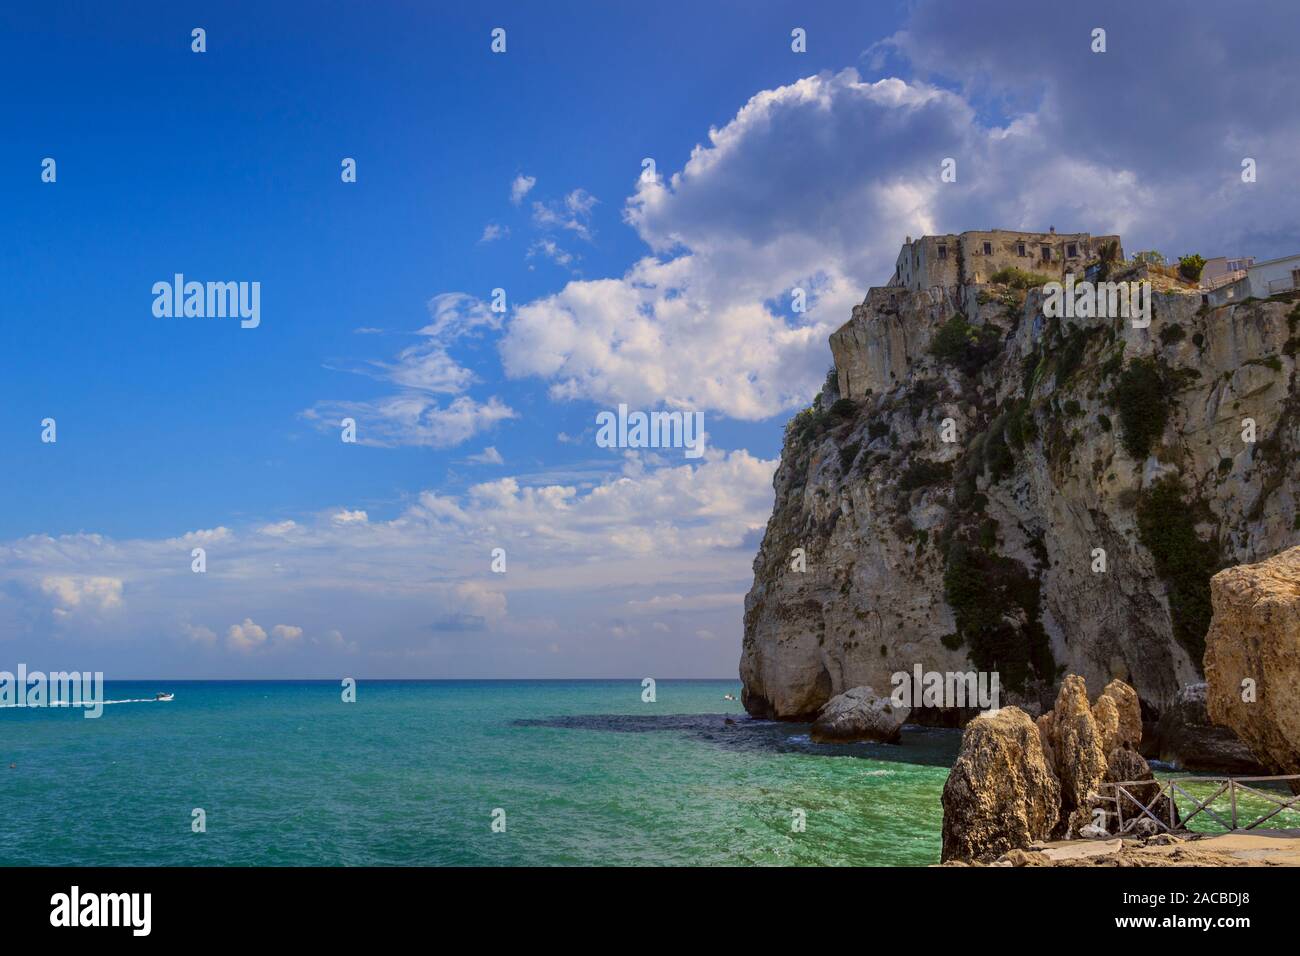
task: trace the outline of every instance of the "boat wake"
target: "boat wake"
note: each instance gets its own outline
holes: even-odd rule
[[[156,698],[148,698],[113,700],[106,700],[101,703],[104,705],[169,702],[172,698]],[[94,706],[95,701],[81,702],[53,701],[38,706],[47,707],[81,707]],[[39,709],[36,707],[23,704],[0,704],[0,708]]]

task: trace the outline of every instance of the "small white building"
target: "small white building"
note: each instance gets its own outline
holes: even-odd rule
[[[1200,286],[1203,291],[1207,291],[1240,279],[1254,263],[1254,257],[1239,257],[1216,257],[1206,260],[1200,278]]]
[[[1250,298],[1265,299],[1273,295],[1300,290],[1300,254],[1291,255],[1252,264],[1246,271],[1245,275],[1235,281],[1211,290],[1206,295],[1206,301],[1213,306],[1237,302]]]

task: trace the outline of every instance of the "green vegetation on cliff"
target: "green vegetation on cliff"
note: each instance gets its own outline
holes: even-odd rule
[[[1041,623],[1040,582],[1018,561],[964,541],[952,540],[948,547],[943,578],[945,599],[954,612],[958,638],[968,646],[970,658],[979,669],[999,672],[1002,683],[1011,689],[1022,690],[1029,679],[1053,679],[1056,668],[1048,637]]]
[[[1220,568],[1218,541],[1204,541],[1196,532],[1197,521],[1210,516],[1203,502],[1186,503],[1187,492],[1179,477],[1166,476],[1141,493],[1137,506],[1137,521],[1140,540],[1153,556],[1158,574],[1166,586],[1174,636],[1187,651],[1199,670],[1211,617],[1210,579]]]
[[[1002,332],[994,326],[973,326],[959,313],[948,319],[935,335],[930,346],[930,351],[940,361],[958,368],[966,374],[974,374],[999,352],[1001,345]]]
[[[1162,434],[1170,414],[1170,394],[1166,380],[1154,359],[1140,358],[1132,361],[1122,373],[1112,393],[1112,402],[1118,410],[1121,429],[1121,441],[1126,452],[1135,460],[1142,461],[1148,457],[1153,444]]]
[[[996,272],[990,278],[991,283],[1008,285],[1014,288],[1024,290],[1041,286],[1053,280],[1051,276],[1026,271],[1013,267],[1007,267]]]

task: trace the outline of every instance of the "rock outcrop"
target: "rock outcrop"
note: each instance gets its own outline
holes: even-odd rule
[[[1103,729],[1099,728],[1089,705],[1086,686],[1082,678],[1070,674],[1064,679],[1053,713],[1053,747],[1056,757],[1055,770],[1060,783],[1061,807],[1057,830],[1061,836],[1088,823],[1091,818],[1091,797],[1105,777],[1107,762]],[[1111,735],[1117,735],[1118,722],[1116,709],[1109,698],[1104,698],[1109,704],[1113,719]]]
[[[942,860],[990,860],[1007,851],[1048,837],[1057,822],[1060,794],[1057,778],[1047,763],[1035,722],[1020,708],[1010,707],[984,713],[969,722],[964,732],[961,750],[943,790]]]
[[[1258,762],[1249,749],[1231,729],[1213,724],[1207,711],[1207,684],[1203,682],[1186,686],[1161,715],[1157,729],[1158,758],[1180,770],[1233,775],[1266,775],[1270,771]]]
[[[987,284],[931,290],[873,289],[831,341],[836,366],[816,401],[789,422],[775,479],[775,501],[746,600],[741,674],[745,707],[756,716],[811,720],[831,697],[858,686],[889,687],[891,674],[921,665],[929,672],[998,671],[1003,701],[1039,715],[1052,705],[1062,671],[1077,674],[1097,688],[1118,677],[1134,689],[1150,716],[1169,706],[1184,685],[1198,681],[1210,609],[1209,578],[1223,566],[1257,561],[1295,542],[1300,475],[1300,392],[1296,380],[1296,305],[1277,299],[1208,309],[1195,289],[1127,265],[1110,279],[1154,282],[1151,325],[1138,329],[1127,319],[1047,318],[1041,289]],[[1119,702],[1122,741],[1133,734],[1132,710]],[[929,707],[913,707],[912,722],[941,722]],[[1253,419],[1258,441],[1242,441],[1244,418]]]
[[[910,712],[910,708],[897,706],[889,697],[879,697],[871,687],[858,687],[832,698],[821,710],[811,729],[811,738],[817,742],[838,742],[869,741],[898,743],[902,727]]]
[[[1119,723],[1117,739],[1118,745],[1134,748],[1138,747],[1143,737],[1143,721],[1139,698],[1132,687],[1120,680],[1113,680],[1102,690],[1101,698],[1108,698],[1114,702],[1117,710]]]
[[[1113,681],[1090,708],[1084,681],[1075,674],[1066,676],[1054,708],[1034,721],[1015,706],[981,715],[966,726],[958,759],[944,790],[943,860],[979,861],[1038,840],[1106,837],[1120,831],[1120,811],[1106,783],[1127,783],[1122,812],[1125,822],[1136,821],[1123,835],[1149,836],[1162,830],[1144,809],[1164,823],[1178,824],[1177,808],[1160,795],[1160,786],[1146,760],[1138,752],[1141,725],[1134,712],[1135,692],[1122,682]]]
[[[1119,745],[1120,729],[1120,720],[1118,708],[1113,698],[1101,695],[1093,705],[1091,713],[1101,740],[1101,749],[1103,753],[1108,753]]]
[[[1275,773],[1300,774],[1300,547],[1294,547],[1256,564],[1232,568],[1215,575],[1211,582],[1213,620],[1207,638],[1205,661],[1209,719],[1232,729],[1250,749],[1258,760]]]

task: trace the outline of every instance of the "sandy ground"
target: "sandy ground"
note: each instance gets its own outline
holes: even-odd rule
[[[1148,867],[1189,866],[1300,866],[1300,829],[1261,830],[1208,835],[1186,833],[1175,835],[1164,834],[1147,839],[1125,839],[1060,841],[1038,844],[1028,849],[1008,852],[992,866],[1125,866]]]

